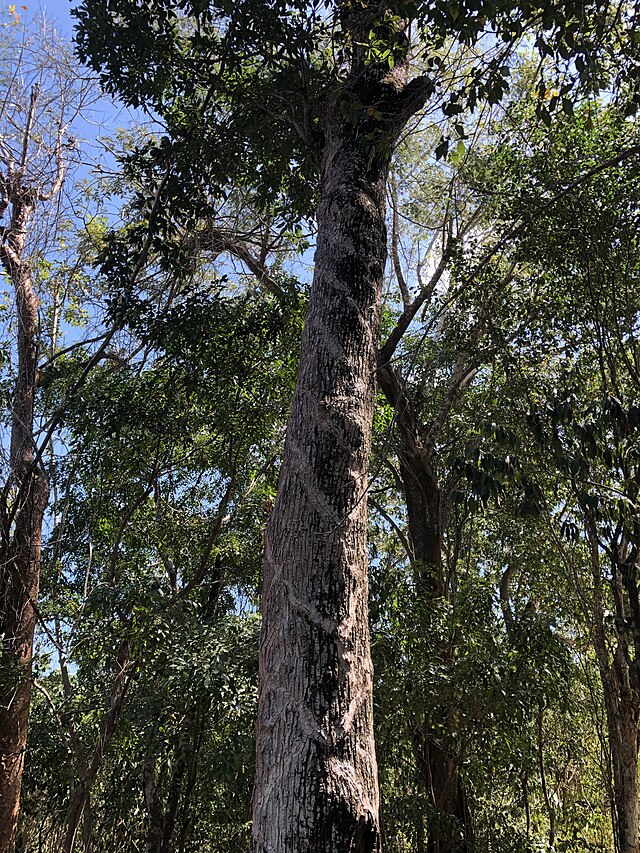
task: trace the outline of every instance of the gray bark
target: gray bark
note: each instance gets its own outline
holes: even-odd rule
[[[366,528],[366,492],[374,398],[380,291],[386,254],[385,209],[385,172],[368,181],[363,150],[336,120],[326,141],[322,199],[318,212],[318,238],[314,281],[302,346],[300,371],[289,425],[276,503],[266,534],[256,780],[254,799],[253,850],[257,853],[320,851],[366,853],[379,849],[377,768],[373,741],[372,668],[369,645]]]
[[[371,853],[380,850],[379,799],[372,715],[372,669],[368,629],[367,478],[370,454],[381,292],[386,256],[385,193],[391,152],[402,128],[433,90],[425,77],[407,83],[406,40],[400,32],[393,41],[397,55],[393,72],[386,61],[377,64],[366,57],[370,28],[379,26],[380,6],[345,4],[340,8],[341,23],[352,52],[349,82],[338,87],[346,101],[376,105],[377,115],[363,113],[353,121],[343,117],[334,98],[320,117],[323,135],[319,159],[321,183],[314,276],[302,344],[298,379],[288,426],[277,497],[265,537],[259,705],[256,735],[256,777],[253,802],[252,852],[259,853]]]

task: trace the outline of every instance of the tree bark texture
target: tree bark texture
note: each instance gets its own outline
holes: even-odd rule
[[[434,90],[426,77],[407,82],[407,38],[401,29],[392,35],[383,21],[383,4],[344,4],[338,13],[352,53],[348,79],[328,99],[318,120],[323,132],[317,151],[321,182],[314,275],[303,336],[297,384],[286,434],[284,457],[274,509],[266,531],[258,709],[252,839],[252,853],[376,853],[380,850],[379,797],[373,730],[372,673],[368,621],[367,478],[370,455],[381,293],[386,258],[385,195],[391,153],[404,124]],[[379,27],[397,57],[391,71],[389,61],[372,61],[367,50],[371,29]],[[355,115],[353,104],[376,106]]]
[[[18,187],[13,194],[13,210],[9,228],[5,230],[0,252],[3,267],[14,288],[17,313],[17,374],[14,388],[10,445],[9,476],[2,495],[2,576],[0,586],[0,612],[2,640],[2,671],[0,675],[0,853],[13,853],[15,848],[32,684],[31,671],[33,640],[36,622],[36,607],[39,589],[42,525],[49,492],[47,477],[36,460],[34,437],[34,400],[37,381],[36,342],[38,301],[32,283],[29,263],[23,256],[29,223],[38,197],[34,192]]]
[[[252,849],[256,853],[370,853],[379,849],[377,770],[373,738],[372,671],[369,643],[366,529],[367,519],[366,493],[375,387],[375,360],[380,308],[380,293],[386,254],[385,203],[385,171],[370,179],[365,154],[344,122],[334,121],[325,146],[322,197],[319,208],[315,272],[302,346],[299,376],[288,429],[276,503],[266,532],[256,776]]]

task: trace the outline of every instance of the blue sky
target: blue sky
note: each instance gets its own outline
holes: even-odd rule
[[[30,20],[40,12],[44,12],[48,20],[56,24],[56,28],[63,34],[67,35],[71,35],[73,26],[73,20],[70,13],[71,9],[79,4],[82,0],[34,0],[16,0],[16,4],[18,11],[27,16]],[[27,5],[27,11],[25,12],[20,8]],[[13,4],[6,3],[1,4],[6,7]]]

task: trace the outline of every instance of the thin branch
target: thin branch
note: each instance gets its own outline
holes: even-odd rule
[[[426,301],[430,299],[445,270],[451,255],[452,245],[450,240],[446,246],[439,263],[430,279],[411,305],[406,307],[384,345],[379,349],[379,363],[383,365],[388,363],[392,357],[402,337],[409,327],[411,323]]]
[[[399,253],[399,240],[400,242],[399,227],[397,187],[395,177],[391,180],[390,194],[391,198],[392,218],[391,255],[395,274],[400,289],[405,311],[411,302],[411,298],[400,260]]]
[[[65,162],[62,149],[62,139],[64,131],[61,126],[58,131],[56,142],[56,175],[48,192],[39,191],[38,198],[41,201],[49,201],[57,195],[61,188],[65,177]]]
[[[40,84],[36,83],[33,87],[31,92],[26,124],[24,131],[20,165],[18,175],[20,179],[24,176],[25,172],[28,153],[28,148],[35,117],[35,108],[40,92]]]
[[[203,581],[207,571],[212,550],[216,543],[226,519],[226,510],[236,483],[235,478],[235,474],[232,474],[224,494],[219,505],[215,521],[202,554],[199,567],[194,577],[183,586],[180,590],[170,597],[167,603],[171,604],[178,600],[187,596],[191,591],[199,586]]]
[[[369,500],[379,514],[386,520],[396,533],[410,561],[414,562],[415,556],[409,542],[401,529],[380,503],[374,498],[370,491]]]

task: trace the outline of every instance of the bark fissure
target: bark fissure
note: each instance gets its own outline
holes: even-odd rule
[[[302,343],[298,376],[288,427],[276,501],[265,535],[265,557],[252,842],[252,853],[376,853],[380,850],[379,797],[373,733],[372,688],[373,680],[368,621],[367,479],[370,456],[382,284],[386,260],[386,186],[392,149],[407,119],[424,104],[433,87],[424,77],[408,83],[407,36],[400,28],[391,38],[396,66],[370,61],[365,47],[372,27],[381,26],[379,10],[341,3],[339,14],[352,50],[348,79],[324,106],[319,117],[323,140],[319,160],[321,182],[314,275]],[[339,109],[352,100],[376,105],[380,118],[363,116],[353,123]]]

